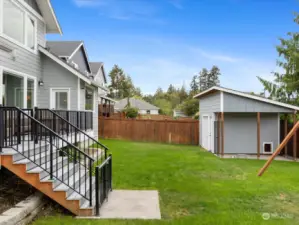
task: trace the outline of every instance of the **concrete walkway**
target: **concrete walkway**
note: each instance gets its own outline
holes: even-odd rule
[[[135,190],[113,190],[109,195],[108,201],[103,204],[100,211],[100,217],[84,217],[85,219],[89,218],[90,219],[161,219],[161,216],[159,204],[159,198],[158,191],[151,191],[141,190],[143,191]]]

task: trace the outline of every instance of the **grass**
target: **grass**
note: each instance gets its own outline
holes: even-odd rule
[[[113,188],[118,189],[132,189],[159,190],[161,211],[163,219],[159,221],[127,220],[77,220],[69,216],[59,215],[39,218],[32,224],[37,225],[59,224],[70,225],[128,225],[156,225],[173,224],[177,225],[206,224],[216,225],[253,224],[299,224],[299,163],[275,161],[263,177],[257,177],[257,172],[265,161],[236,159],[220,159],[202,150],[198,147],[177,145],[168,145],[148,143],[138,143],[122,141],[108,140],[103,142],[111,149],[113,156]],[[270,219],[265,221],[262,217],[262,213],[270,213]]]

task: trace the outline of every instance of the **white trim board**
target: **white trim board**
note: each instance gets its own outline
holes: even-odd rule
[[[70,110],[71,106],[71,101],[70,103],[71,99],[70,97],[71,93],[71,88],[57,87],[58,88],[52,87],[54,88],[50,88],[50,109],[55,109],[55,97],[52,95],[56,92],[67,92],[67,99],[68,101],[67,106],[67,110]]]
[[[204,95],[214,90],[231,94],[247,98],[256,100],[258,101],[267,103],[290,109],[297,110],[299,110],[299,107],[297,106],[292,105],[276,101],[253,95],[248,94],[241,92],[229,89],[228,89],[221,87],[215,86],[213,87],[208,89],[194,96],[193,98],[199,98]]]
[[[89,84],[91,84],[91,80],[83,75],[78,71],[76,70],[72,67],[63,61],[59,58],[58,58],[54,55],[42,47],[40,46],[39,45],[38,50],[41,52],[60,65],[66,69],[70,72],[84,81]]]

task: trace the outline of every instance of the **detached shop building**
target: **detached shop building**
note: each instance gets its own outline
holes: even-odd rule
[[[291,114],[295,117],[296,113],[299,109],[299,107],[272,100],[259,96],[215,86],[194,96],[199,99],[200,123],[200,138],[199,142],[201,146],[213,153],[222,155],[227,154],[250,154],[255,155],[272,154],[280,143],[280,114]]]

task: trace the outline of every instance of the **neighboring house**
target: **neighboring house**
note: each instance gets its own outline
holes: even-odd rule
[[[137,108],[139,110],[139,114],[143,114],[142,115],[146,114],[155,115],[159,114],[159,108],[143,100],[134,98],[130,98],[129,100],[130,102],[130,106],[133,107]],[[129,99],[125,98],[124,99],[117,101],[114,106],[114,110],[117,111],[123,111],[126,107],[128,104],[128,100]]]
[[[94,189],[94,182],[98,181],[99,177],[94,177],[91,172],[93,164],[101,158],[106,147],[97,141],[98,131],[98,89],[102,87],[102,83],[95,80],[83,42],[46,42],[46,34],[62,34],[61,28],[52,7],[50,0],[0,0],[0,120],[0,152],[2,160],[2,165],[75,214],[85,216],[95,215],[95,203],[94,196],[97,190]]]
[[[213,87],[193,97],[200,99],[200,145],[206,149],[216,154],[251,154],[255,155],[266,154],[272,154],[280,143],[280,114],[295,114],[299,107],[271,100],[258,96],[220,87]]]
[[[99,84],[100,84],[99,93],[99,97],[103,97],[107,95],[109,90],[108,89],[106,86],[107,86],[107,80],[106,73],[105,71],[103,62],[89,62],[90,68],[91,66],[91,71],[93,80]]]
[[[174,109],[173,112],[173,117],[189,117],[183,113],[185,112],[182,112],[182,111],[178,109]]]

